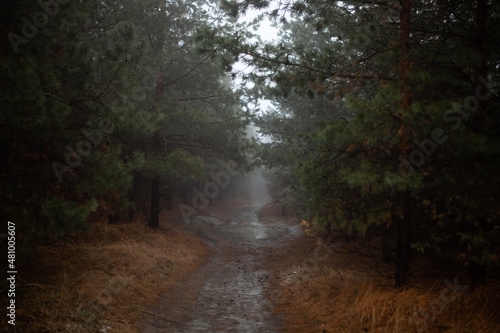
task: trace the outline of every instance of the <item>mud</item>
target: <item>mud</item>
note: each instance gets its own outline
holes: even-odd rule
[[[273,311],[272,295],[275,287],[264,263],[270,252],[287,244],[300,233],[300,228],[278,221],[271,222],[260,221],[256,214],[262,206],[246,206],[238,209],[228,216],[206,216],[192,219],[192,223],[185,228],[203,238],[213,248],[213,253],[207,263],[200,269],[169,291],[160,304],[152,309],[144,322],[144,333],[175,332],[277,332],[284,318]]]

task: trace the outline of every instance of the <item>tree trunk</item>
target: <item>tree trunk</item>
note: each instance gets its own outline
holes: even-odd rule
[[[137,199],[136,201],[137,194],[139,190],[141,178],[141,174],[137,171],[134,175],[132,189],[129,191],[128,196],[129,201],[133,203],[136,203]],[[135,208],[131,207],[128,212],[128,221],[129,223],[133,222],[135,215]]]
[[[167,210],[170,211],[171,211],[172,207],[172,197],[173,193],[172,185],[172,181],[168,180],[167,185],[165,188],[164,196]]]
[[[397,220],[397,244],[396,263],[395,284],[395,288],[402,288],[406,286],[410,279],[410,263],[411,241],[411,217],[409,193],[407,191],[404,195],[402,207],[403,217],[396,216],[396,211],[393,209],[393,220]]]
[[[152,178],[151,187],[151,196],[150,201],[151,199],[150,219],[148,224],[150,228],[157,229],[159,226],[160,201],[160,189],[159,191],[160,183],[160,175],[156,175]],[[156,156],[159,156],[161,153],[161,143],[160,132],[156,131],[154,135],[154,139],[153,148]]]
[[[397,216],[397,207],[393,208],[393,221],[397,221],[397,246],[396,263],[395,284],[396,288],[402,288],[408,284],[410,276],[410,256],[411,234],[410,192],[405,192],[403,196],[403,200],[400,211],[404,215],[401,217]],[[411,29],[411,14],[412,0],[400,0],[402,7],[400,14],[400,46],[401,50],[400,61],[400,69],[399,80],[401,96],[401,112],[403,116],[411,105],[412,99],[411,76],[411,60],[410,53],[411,47],[410,43]],[[407,139],[410,133],[403,120],[399,131],[400,139],[400,148],[402,152],[408,151]]]
[[[151,193],[151,204],[150,217],[148,225],[149,227],[154,229],[158,229],[159,225],[159,217],[160,209],[159,205],[160,195],[159,191],[160,177],[158,176],[154,176],[152,180]]]
[[[473,49],[475,53],[477,53],[478,60],[475,64],[475,76],[474,81],[475,94],[478,99],[477,109],[473,114],[471,122],[474,130],[477,132],[483,132],[486,119],[486,111],[487,100],[490,93],[484,83],[488,82],[488,71],[487,56],[485,48],[488,13],[488,7],[487,0],[477,0],[476,11],[475,37],[473,43]]]
[[[151,185],[151,202],[150,217],[149,221],[148,226],[154,229],[158,229],[159,225],[160,201],[160,194],[159,190],[160,182],[160,175],[155,175],[152,180]],[[160,130],[156,130],[153,137],[153,151],[155,156],[160,157],[161,153],[161,139]],[[156,88],[156,100],[159,102],[162,98],[164,89],[163,84],[163,73],[160,72],[157,79]]]
[[[477,287],[484,285],[486,281],[486,266],[477,264],[478,263],[473,262],[471,265],[470,269],[471,281],[471,288],[474,289]]]
[[[391,229],[387,228],[383,230],[382,243],[382,260],[384,263],[388,263],[391,261],[390,246],[389,242],[390,240],[390,230]]]
[[[410,50],[411,48],[410,44],[411,24],[411,10],[412,0],[400,1],[403,7],[400,13],[400,47],[401,51],[400,58],[400,68],[399,79],[400,91],[402,96],[401,101],[401,112],[403,116],[410,106],[412,98],[411,79],[410,80],[411,66]],[[408,149],[407,142],[408,131],[403,120],[399,131],[400,139],[400,149],[404,152]]]

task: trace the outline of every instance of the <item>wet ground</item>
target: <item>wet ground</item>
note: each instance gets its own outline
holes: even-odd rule
[[[143,333],[172,332],[277,332],[283,318],[273,312],[272,302],[274,287],[270,274],[265,268],[264,261],[274,249],[285,245],[300,233],[300,228],[285,223],[260,221],[256,214],[261,206],[247,206],[239,209],[230,216],[221,217],[201,216],[191,219],[191,223],[185,228],[205,239],[212,249],[213,253],[207,263],[200,269],[167,293],[162,302],[152,309],[150,315],[146,318]]]

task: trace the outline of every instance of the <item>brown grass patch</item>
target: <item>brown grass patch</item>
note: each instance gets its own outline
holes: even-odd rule
[[[148,307],[157,302],[167,288],[180,278],[198,266],[202,258],[208,251],[207,247],[195,237],[176,230],[165,232],[155,232],[142,225],[136,224],[106,225],[91,233],[73,238],[55,246],[41,246],[37,248],[37,257],[35,261],[28,263],[18,272],[16,329],[20,332],[124,332],[138,332],[139,320],[148,312]]]
[[[361,259],[345,252],[334,253],[326,260],[309,260],[314,252],[311,248],[302,246],[302,261],[282,259],[281,275],[285,277],[281,281],[277,312],[287,314],[283,332],[413,332],[500,332],[500,285],[493,284],[471,291],[469,286],[459,287],[462,283],[453,279],[423,279],[405,290],[401,291],[393,289],[393,280],[382,277],[372,269],[374,259],[370,259],[371,267],[361,263]],[[297,258],[296,252],[289,255]],[[306,257],[303,252],[310,252]]]

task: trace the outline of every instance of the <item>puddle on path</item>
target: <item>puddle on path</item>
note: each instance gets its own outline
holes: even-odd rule
[[[282,236],[283,232],[279,230],[264,226],[254,225],[224,225],[214,229],[212,232],[217,235],[227,238],[233,238],[239,240],[271,240],[276,239]]]

